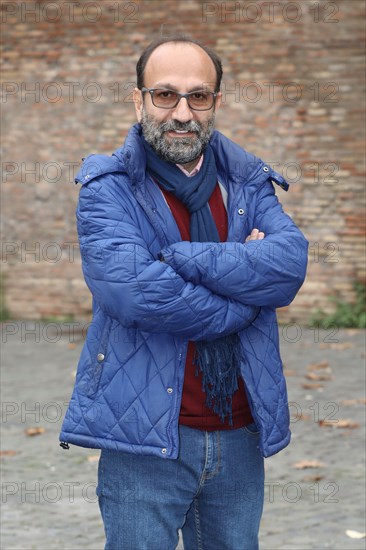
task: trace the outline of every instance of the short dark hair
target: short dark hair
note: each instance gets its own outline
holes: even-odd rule
[[[175,43],[190,43],[198,46],[205,51],[212,61],[216,71],[216,75],[215,92],[218,92],[220,88],[223,72],[221,60],[215,52],[200,42],[186,35],[175,35],[171,36],[167,36],[158,38],[151,42],[143,52],[136,65],[137,82],[137,86],[140,90],[144,85],[144,73],[148,60],[155,49],[161,45],[172,42]]]

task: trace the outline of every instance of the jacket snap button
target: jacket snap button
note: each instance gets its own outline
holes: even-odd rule
[[[162,448],[161,451],[162,454],[166,454],[167,450],[166,448]]]
[[[264,172],[268,172],[269,170],[270,169],[266,166],[264,166],[263,169]]]
[[[166,389],[168,390],[166,391],[170,394],[173,393],[173,389],[170,387]]]
[[[241,215],[243,215],[245,213],[244,209],[240,208],[238,210],[238,214]]]
[[[97,360],[100,362],[104,360],[105,357],[104,354],[100,353],[97,355]]]

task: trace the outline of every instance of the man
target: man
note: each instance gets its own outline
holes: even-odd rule
[[[107,539],[105,549],[148,550],[173,550],[178,542],[178,528],[182,529],[185,549],[234,550],[258,548],[258,530],[262,511],[264,486],[263,457],[276,453],[290,442],[289,413],[279,350],[275,308],[290,304],[305,278],[307,241],[279,204],[272,183],[288,188],[281,175],[213,129],[215,113],[221,103],[221,62],[215,53],[191,39],[175,37],[157,40],[144,51],[137,65],[137,87],[133,93],[138,123],[130,129],[125,144],[111,156],[90,155],[76,178],[82,185],[77,215],[84,276],[93,296],[93,320],[81,355],[75,387],[60,437],[63,448],[71,444],[102,449],[97,491]]]

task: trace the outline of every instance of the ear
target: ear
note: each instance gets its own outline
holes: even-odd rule
[[[218,93],[216,97],[215,106],[215,110],[219,109],[221,105],[222,101],[222,93],[221,91],[219,92]]]
[[[138,88],[134,88],[133,95],[133,99],[135,106],[136,117],[138,122],[141,122],[143,105],[143,101],[142,92]]]

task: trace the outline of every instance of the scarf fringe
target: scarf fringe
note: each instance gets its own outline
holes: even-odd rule
[[[243,359],[241,352],[240,340],[237,334],[207,342],[201,341],[196,343],[196,352],[194,360],[196,367],[196,376],[198,376],[199,369],[202,373],[202,388],[206,395],[206,405],[220,417],[222,424],[228,416],[230,426],[233,426],[232,411],[232,399],[233,395],[238,388],[238,378],[240,375],[240,363]]]

